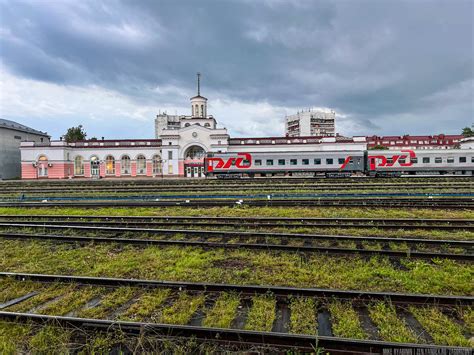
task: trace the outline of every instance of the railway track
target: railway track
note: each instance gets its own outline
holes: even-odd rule
[[[448,316],[452,322],[463,323],[456,310],[473,306],[474,297],[334,290],[328,289],[219,284],[75,276],[1,272],[0,277],[6,284],[4,301],[0,306],[0,319],[15,322],[50,324],[54,323],[65,327],[100,332],[119,329],[125,333],[133,335],[158,335],[174,338],[193,337],[202,342],[218,342],[225,345],[260,346],[281,349],[292,349],[300,351],[313,351],[316,346],[332,353],[380,353],[397,349],[423,349],[427,351],[456,351],[461,354],[467,353],[470,348],[438,346],[432,344],[433,338],[414,318],[412,312],[430,307]],[[428,344],[396,343],[383,341],[372,328],[376,328],[369,310],[376,302],[391,305],[412,329],[419,341]],[[331,306],[334,302],[341,302],[354,311],[362,321],[361,325],[365,335],[363,339],[347,339],[334,334],[334,325],[339,321]],[[272,306],[273,319],[263,328],[256,326],[249,327],[249,320],[259,297],[264,297]],[[206,323],[206,316],[223,305],[219,301],[225,295],[233,295],[236,302],[233,306],[224,308],[232,320],[222,329]],[[181,318],[181,325],[174,324],[163,317],[153,319],[152,314],[166,314],[166,309],[178,309],[173,306],[185,297],[201,300],[198,307],[182,309],[186,316]],[[144,308],[137,319],[129,319],[127,311],[132,308],[140,309],[143,295],[154,295],[156,292],[165,292],[166,296],[151,309]],[[311,327],[305,330],[306,334],[293,332],[301,309],[295,308],[296,300],[315,300],[306,304],[302,314],[305,319],[311,319]],[[126,302],[113,302],[118,291],[125,288],[129,291]],[[68,293],[75,292],[82,301],[71,305],[67,303]],[[47,295],[55,289],[54,297]]]
[[[474,220],[468,219],[394,219],[372,218],[291,218],[269,217],[220,217],[186,216],[103,216],[93,215],[85,216],[79,215],[0,215],[0,222],[15,222],[57,224],[109,226],[142,227],[167,227],[171,226],[188,227],[200,226],[209,227],[228,227],[244,229],[251,228],[283,228],[287,229],[300,228],[361,228],[366,229],[370,228],[385,229],[399,229],[408,230],[412,229],[427,230],[441,230],[454,231],[459,230],[474,231]]]
[[[465,198],[460,197],[455,199],[447,198],[377,198],[370,196],[366,198],[335,198],[325,199],[321,198],[305,199],[246,199],[246,196],[241,199],[231,198],[224,196],[214,199],[191,199],[177,198],[173,200],[145,200],[143,196],[138,197],[134,200],[129,197],[124,199],[116,198],[109,200],[96,201],[78,200],[60,201],[53,198],[46,198],[40,202],[22,201],[4,201],[0,202],[0,207],[82,207],[87,208],[110,207],[173,207],[177,206],[194,207],[212,207],[241,205],[253,207],[267,206],[284,207],[357,207],[409,208],[452,209],[472,209],[474,206],[474,198],[469,197]]]
[[[88,191],[95,192],[147,192],[151,193],[180,191],[186,189],[196,191],[232,191],[245,189],[247,191],[263,190],[278,191],[313,190],[317,191],[326,190],[346,190],[359,189],[368,190],[387,189],[387,188],[408,190],[419,189],[474,189],[474,184],[466,182],[462,184],[431,183],[405,184],[343,184],[280,184],[276,185],[262,184],[246,184],[204,185],[197,185],[193,184],[187,185],[162,185],[150,186],[146,185],[128,186],[109,186],[93,185],[87,187]],[[83,192],[84,186],[35,186],[31,187],[4,187],[1,193],[64,193],[66,190],[70,192]]]
[[[352,255],[373,256],[378,255],[399,258],[407,257],[428,259],[443,258],[464,261],[474,261],[473,251],[474,241],[470,240],[456,240],[416,238],[367,237],[292,233],[258,232],[221,231],[209,230],[130,228],[124,228],[103,226],[18,223],[0,223],[0,238],[8,239],[33,240],[46,240],[59,242],[102,243],[112,243],[142,246],[154,245],[167,246],[175,245],[200,247],[204,248],[247,249],[266,250],[309,253],[314,252],[336,255]],[[48,231],[55,231],[57,234],[44,234]],[[73,232],[77,234],[70,235]]]

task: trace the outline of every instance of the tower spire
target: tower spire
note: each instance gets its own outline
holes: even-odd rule
[[[197,74],[197,95],[200,96],[200,78],[201,74],[199,71]]]

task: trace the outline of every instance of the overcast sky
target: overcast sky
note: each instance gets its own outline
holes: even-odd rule
[[[57,138],[73,125],[83,124],[89,137],[124,138],[150,138],[154,136],[154,118],[159,111],[190,115],[189,98],[196,93],[196,72],[202,72],[202,94],[209,99],[208,112],[216,117],[220,126],[228,128],[232,136],[284,135],[284,116],[309,107],[331,108],[337,112],[337,131],[346,135],[381,135],[455,133],[474,122],[473,35],[473,0],[391,0],[303,1],[266,0],[126,1],[0,0],[0,117],[13,120],[47,132]]]

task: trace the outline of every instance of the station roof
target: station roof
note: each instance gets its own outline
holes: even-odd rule
[[[27,133],[38,134],[36,135],[50,136],[45,132],[39,131],[29,127],[13,121],[5,119],[0,118],[0,128],[4,128],[11,129]]]

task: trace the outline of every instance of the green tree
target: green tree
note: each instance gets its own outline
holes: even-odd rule
[[[87,135],[85,131],[84,130],[82,125],[78,125],[80,126],[69,128],[64,136],[64,140],[69,143],[72,142],[80,141],[81,140],[85,140]]]
[[[472,137],[474,136],[474,132],[472,128],[468,127],[464,127],[462,131],[462,135],[465,137]]]
[[[375,146],[367,149],[370,150],[389,150],[389,148],[385,146],[381,145],[377,145]]]

